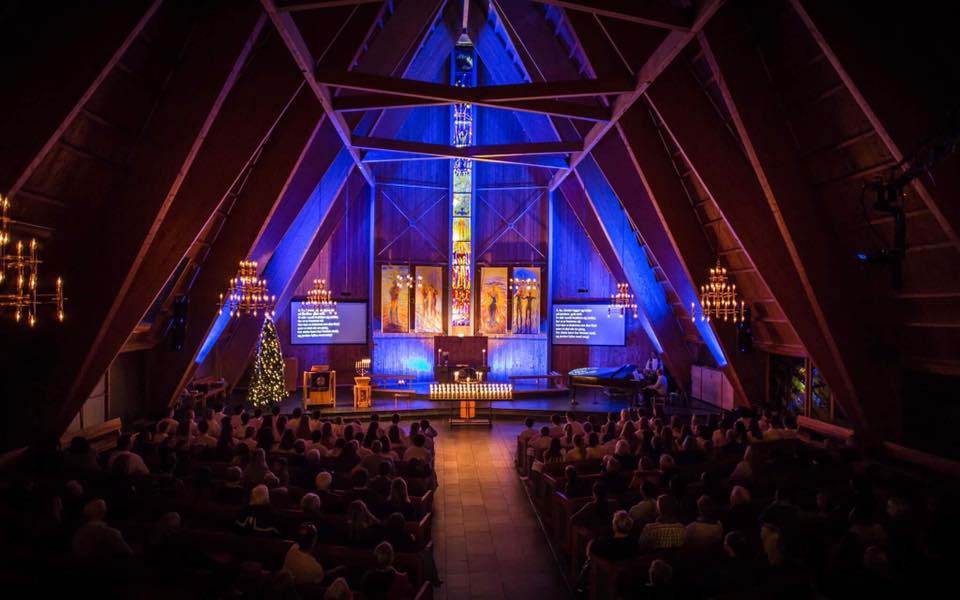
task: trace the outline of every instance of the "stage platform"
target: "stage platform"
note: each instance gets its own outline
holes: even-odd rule
[[[498,419],[519,420],[532,417],[541,422],[550,418],[553,414],[573,411],[578,414],[603,416],[611,412],[617,413],[631,404],[625,399],[610,398],[599,389],[585,389],[578,392],[578,405],[572,405],[568,394],[536,394],[531,391],[507,401],[496,401],[493,406],[493,416]],[[412,419],[440,419],[449,416],[451,409],[451,401],[431,401],[427,394],[429,383],[406,385],[402,394],[387,395],[383,389],[374,397],[372,408],[354,409],[352,397],[352,386],[338,386],[336,407],[321,407],[322,416],[365,419],[372,413],[383,415],[399,414],[404,421]],[[718,414],[719,410],[713,406],[695,401],[693,406],[666,406],[665,416],[698,414],[703,415]],[[282,414],[290,414],[295,408],[302,407],[302,392],[296,392],[281,403]],[[234,392],[232,401],[245,403],[245,392]]]

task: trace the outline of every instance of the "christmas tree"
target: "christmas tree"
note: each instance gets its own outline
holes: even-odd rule
[[[286,396],[284,381],[284,364],[277,329],[269,314],[265,319],[260,333],[250,386],[248,393],[248,398],[252,405],[260,407],[269,405],[282,401]]]

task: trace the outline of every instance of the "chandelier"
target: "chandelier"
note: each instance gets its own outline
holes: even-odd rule
[[[272,315],[276,300],[276,296],[269,295],[267,289],[267,280],[257,278],[258,263],[254,261],[240,261],[237,277],[230,280],[226,297],[221,293],[219,304],[219,311],[228,310],[231,318],[246,315],[258,316],[261,312],[265,315]]]
[[[709,279],[707,284],[701,285],[700,300],[701,312],[699,317],[701,321],[709,321],[714,318],[737,323],[743,322],[745,311],[745,301],[737,299],[736,284],[728,282],[727,269],[721,266],[718,258],[716,266],[709,270]],[[697,317],[695,303],[691,301],[691,320],[695,321]]]
[[[535,278],[532,277],[528,278],[523,278],[517,277],[515,278],[510,278],[509,282],[512,287],[514,295],[518,295],[522,296],[525,292],[529,296],[539,289],[539,281]]]
[[[16,241],[14,253],[7,254],[7,247],[12,241],[9,226],[11,222],[7,214],[10,204],[8,199],[0,197],[0,285],[6,284],[7,272],[13,273],[14,289],[7,293],[0,287],[0,307],[12,309],[14,320],[19,323],[25,321],[31,328],[36,324],[38,307],[42,305],[50,305],[55,307],[57,319],[61,322],[65,319],[63,288],[62,278],[57,278],[54,292],[41,293],[38,289],[39,273],[39,266],[42,262],[38,256],[36,239],[31,239],[25,250],[24,241]]]
[[[313,288],[307,292],[307,297],[302,305],[311,310],[322,313],[330,313],[335,311],[336,303],[332,297],[332,291],[326,287],[326,281],[323,279],[315,279],[313,282]]]
[[[395,276],[394,281],[396,286],[402,289],[404,288],[409,289],[413,287],[414,278],[410,273],[406,273],[404,274],[399,274]]]
[[[614,312],[617,312],[618,316],[623,318],[628,309],[632,312],[634,318],[639,318],[638,307],[635,301],[635,295],[630,290],[628,282],[617,283],[617,293],[611,296],[611,304],[608,308],[608,317],[611,317]]]

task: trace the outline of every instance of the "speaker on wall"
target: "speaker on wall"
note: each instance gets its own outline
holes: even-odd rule
[[[174,352],[179,352],[183,350],[186,334],[189,299],[187,295],[181,295],[176,297],[173,303],[173,314],[170,329],[170,350]]]
[[[752,351],[753,347],[753,342],[751,324],[751,309],[748,307],[744,309],[744,316],[743,321],[737,324],[737,348],[740,353],[748,353]]]

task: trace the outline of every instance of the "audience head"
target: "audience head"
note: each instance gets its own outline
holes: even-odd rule
[[[346,579],[343,577],[339,577],[330,584],[324,595],[324,600],[353,600],[353,594]]]
[[[672,456],[668,454],[661,454],[659,461],[659,469],[664,472],[672,470],[675,466],[675,462]]]
[[[374,550],[374,555],[378,565],[382,568],[392,565],[394,560],[394,551],[392,545],[388,542],[384,541],[377,545]]]
[[[650,563],[648,574],[651,586],[656,587],[664,587],[669,586],[673,578],[673,568],[665,561],[661,559],[656,559]]]
[[[390,494],[391,500],[398,501],[407,502],[409,501],[408,490],[408,486],[406,482],[403,478],[397,477],[391,481]]]
[[[736,507],[747,505],[751,500],[751,495],[748,489],[740,485],[736,485],[731,490],[729,503],[731,508]]]
[[[540,435],[543,437],[548,437],[550,434],[550,428],[547,426],[542,426],[540,430]]]
[[[615,446],[615,456],[626,456],[630,454],[630,447],[629,443],[625,440],[621,439],[622,440],[618,440]]]
[[[525,419],[525,425],[527,429],[531,429],[533,428],[535,424],[535,420],[533,418],[529,417]]]
[[[657,511],[661,520],[668,521],[675,519],[679,508],[677,501],[673,496],[666,494],[662,494],[657,499]]]
[[[302,523],[297,530],[296,541],[300,549],[300,550],[312,553],[317,541],[317,528],[311,523]]]
[[[317,494],[311,492],[306,494],[301,498],[300,509],[306,513],[319,514],[322,509],[322,502],[320,498]]]
[[[326,471],[320,471],[316,476],[314,481],[316,490],[321,492],[329,490],[332,484],[333,479],[332,474]]]
[[[131,438],[130,434],[121,434],[118,438],[116,446],[117,450],[123,451],[128,450],[131,444]]]
[[[614,513],[612,523],[613,531],[614,535],[624,536],[629,535],[633,528],[634,522],[627,511],[620,510]]]
[[[263,484],[255,486],[251,491],[249,504],[252,506],[265,506],[270,504],[270,496],[268,487]]]
[[[354,488],[361,488],[366,486],[369,479],[369,472],[364,468],[361,467],[356,469],[353,473],[351,477],[351,483]]]
[[[417,447],[423,447],[425,444],[425,436],[419,433],[412,436],[413,443]]]
[[[711,498],[707,495],[701,495],[697,501],[697,508],[700,520],[714,521],[716,518],[716,509],[715,504]]]
[[[653,459],[645,455],[640,458],[639,465],[639,471],[653,471],[657,469],[653,461]]]
[[[644,499],[651,500],[655,500],[657,496],[657,487],[652,481],[646,480],[641,485],[641,494]]]
[[[107,513],[107,506],[105,501],[100,498],[95,498],[86,503],[83,509],[83,515],[86,522],[101,522],[105,520]]]

